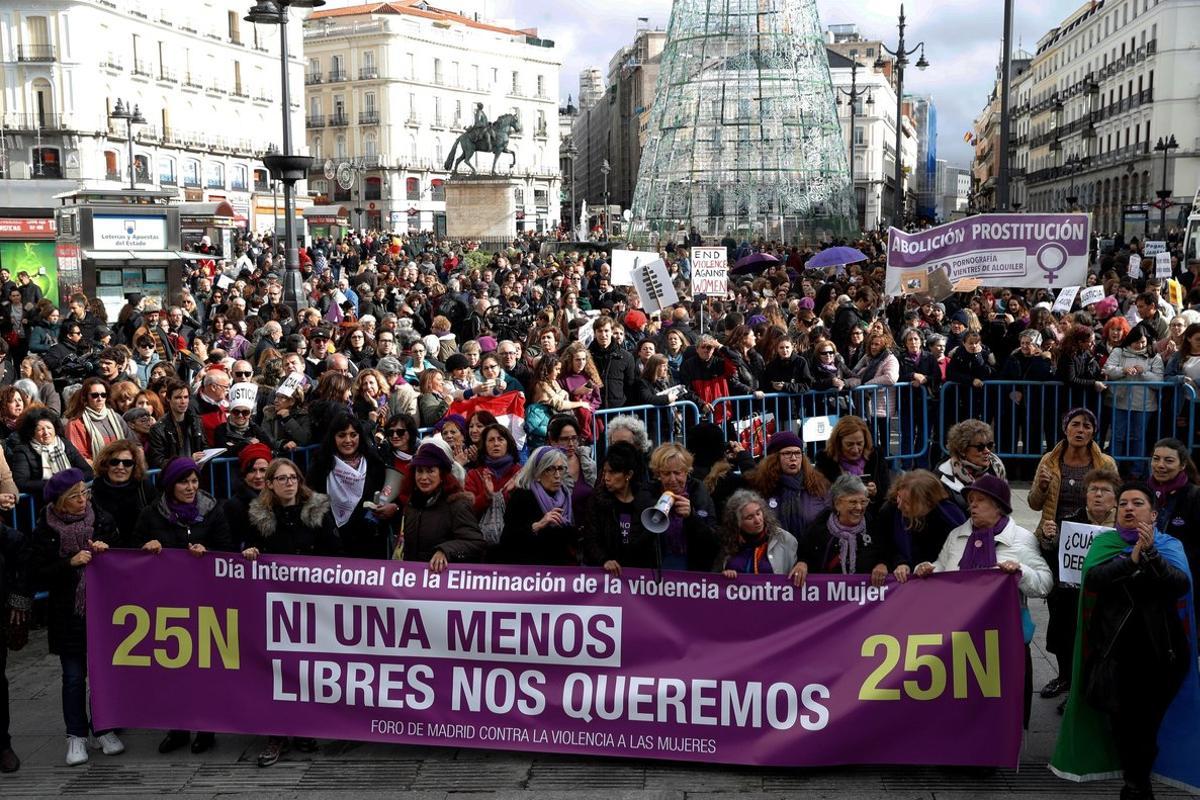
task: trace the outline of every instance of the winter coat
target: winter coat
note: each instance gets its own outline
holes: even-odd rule
[[[941,371],[937,361],[931,353],[923,350],[919,354],[915,362],[909,359],[906,353],[902,352],[897,356],[899,370],[898,383],[902,385],[910,385],[914,374],[922,374],[926,380],[921,388],[931,397],[937,397],[942,382]]]
[[[69,420],[66,425],[66,436],[84,458],[91,463],[109,441],[94,442],[88,429],[81,416]],[[134,438],[133,432],[118,413],[117,417],[120,428],[114,441],[119,438],[130,439]]]
[[[896,401],[895,390],[885,387],[893,387],[899,379],[899,362],[894,353],[887,353],[879,363],[872,368],[870,356],[864,355],[854,369],[854,373],[863,387],[879,387],[866,392],[868,409],[875,417],[886,418],[890,415],[890,410]]]
[[[282,446],[289,442],[294,442],[299,447],[309,446],[312,437],[311,422],[307,411],[300,409],[291,409],[286,417],[281,417],[276,414],[273,406],[268,406],[264,412],[262,427],[278,446],[282,454],[286,452]]]
[[[146,453],[148,465],[153,469],[164,467],[171,459],[181,455],[191,455],[207,448],[208,444],[199,416],[190,409],[185,413],[183,420],[177,426],[170,411],[151,428]]]
[[[901,512],[894,502],[885,503],[872,523],[873,534],[890,555],[889,568],[893,570],[901,565],[911,568],[922,562],[935,562],[951,531],[966,522],[966,515],[951,498],[943,501],[922,519],[923,527],[918,531],[910,531],[897,521],[897,517]]]
[[[392,522],[379,522],[360,501],[350,518],[338,530],[344,554],[352,557],[378,559],[386,556],[386,534]],[[371,501],[386,481],[387,467],[374,450],[368,450],[364,456],[367,460],[367,471],[361,501]],[[328,481],[332,468],[332,457],[325,458],[319,452],[307,475],[308,486],[316,492],[328,494]]]
[[[245,548],[254,547],[264,554],[325,556],[337,555],[341,551],[328,496],[314,492],[304,504],[290,507],[276,506],[269,509],[263,502],[261,496],[255,498],[248,506],[248,526],[245,532]]]
[[[645,530],[640,519],[642,512],[654,505],[657,498],[644,489],[636,489],[631,505],[628,533],[622,530],[619,505],[615,497],[601,486],[590,497],[588,512],[583,524],[582,550],[583,562],[588,565],[599,566],[612,559],[624,567],[637,567],[655,569],[662,567],[658,536]]]
[[[997,564],[1007,561],[1017,561],[1021,566],[1019,587],[1024,598],[1035,597],[1045,597],[1054,586],[1054,578],[1050,568],[1041,554],[1037,540],[1033,533],[1019,526],[1010,518],[1004,529],[995,535]],[[935,572],[957,571],[959,562],[963,555],[972,531],[972,525],[970,519],[951,531],[933,566]]]
[[[44,353],[57,344],[60,325],[39,319],[33,323],[30,330],[28,351],[36,355]]]
[[[275,442],[263,427],[251,422],[246,431],[240,432],[233,430],[228,421],[218,425],[214,432],[214,446],[226,448],[227,452],[221,457],[230,458],[237,457],[241,450],[255,439],[259,442],[274,450]]]
[[[114,546],[129,548],[140,546],[140,542],[135,542],[133,538],[136,524],[141,512],[157,499],[158,493],[150,480],[135,481],[131,480],[122,486],[114,486],[103,477],[99,477],[92,483],[92,504],[96,509],[104,511],[114,518],[119,532],[119,539],[109,543]]]
[[[1038,480],[1034,480],[1028,495],[1028,506],[1035,511],[1041,511],[1040,524],[1056,521],[1058,501],[1061,488],[1061,470],[1062,456],[1067,446],[1066,441],[1061,441],[1048,453],[1041,458],[1038,464],[1038,470],[1044,470],[1050,477],[1050,484],[1045,491],[1041,490]],[[1089,448],[1090,465],[1089,470],[1101,469],[1117,472],[1116,460],[1103,452],[1093,440]]]
[[[60,536],[46,521],[44,511],[32,535],[31,573],[35,587],[48,591],[47,620],[49,651],[56,655],[83,655],[87,650],[86,617],[75,613],[76,590],[82,574],[88,567],[72,567],[69,563],[72,556],[59,556]],[[116,546],[120,535],[114,520],[107,512],[93,506],[95,516],[92,539]]]
[[[768,543],[766,557],[771,566],[773,575],[788,575],[796,564],[798,560],[798,545],[797,540],[792,534],[780,527],[776,527],[772,530]],[[718,572],[725,570],[729,560],[736,554],[735,550],[730,550],[728,546],[723,546],[719,553],[713,571]]]
[[[600,348],[598,342],[594,341],[589,345],[588,350],[598,371],[602,384],[602,407],[608,409],[624,407],[628,405],[627,400],[632,391],[634,383],[637,377],[635,356],[612,342],[607,349]]]
[[[808,390],[813,381],[807,360],[799,355],[793,355],[790,359],[775,358],[765,364],[761,386],[763,392],[776,392],[794,394],[802,393]]]
[[[1158,517],[1156,524],[1158,529],[1180,541],[1184,548],[1187,559],[1194,576],[1200,574],[1200,486],[1189,483],[1168,495],[1165,501],[1158,504]],[[1200,611],[1200,592],[1193,591],[1193,600]]]
[[[428,562],[439,549],[451,563],[479,561],[484,553],[486,544],[471,506],[471,495],[460,491],[448,494],[439,490],[421,506],[417,495],[405,506],[403,513],[402,535],[404,544],[404,560]]]
[[[32,537],[16,528],[0,523],[0,611],[5,612],[9,609],[28,611],[31,606],[33,592],[30,585],[29,565],[32,552]],[[4,646],[4,634],[0,631],[0,646]]]
[[[504,563],[540,566],[574,566],[579,564],[580,531],[577,506],[573,509],[576,515],[575,524],[570,526],[550,526],[537,531],[533,530],[532,525],[541,520],[544,515],[532,489],[515,488],[510,494],[506,504],[504,526],[497,553],[498,560]]]
[[[45,484],[41,457],[30,444],[21,439],[19,434],[15,433],[9,436],[5,443],[5,451],[14,481],[21,492],[33,495],[40,502]],[[67,458],[71,466],[81,470],[88,481],[92,480],[94,473],[92,468],[70,441],[60,437],[64,445]]]
[[[818,574],[842,574],[847,567],[841,564],[839,542],[829,531],[828,524],[830,517],[837,512],[831,509],[819,516],[809,527],[805,534],[803,546],[796,557],[807,564],[811,572]],[[885,539],[875,537],[872,518],[869,514],[864,520],[864,528],[857,541],[854,574],[870,574],[877,564],[889,564],[892,555]]]
[[[203,545],[207,550],[231,552],[236,549],[226,516],[217,501],[209,494],[201,490],[198,494],[197,501],[200,513],[196,521],[189,525],[174,521],[166,505],[166,499],[163,495],[140,513],[133,537],[139,546],[156,539],[165,549],[184,549],[193,544]]]
[[[465,491],[472,495],[472,509],[477,518],[481,518],[492,502],[484,481],[484,473],[489,470],[486,466],[473,468],[467,472],[465,483]],[[515,459],[513,464],[497,478],[493,476],[493,488],[500,492],[521,469],[521,465]]]
[[[719,548],[718,536],[719,518],[714,504],[703,482],[689,475],[686,482],[685,490],[692,507],[691,514],[683,519],[683,533],[686,540],[687,556],[687,571],[709,571]],[[650,494],[657,499],[663,490],[660,482],[654,481],[650,487]]]
[[[891,471],[886,458],[882,450],[876,445],[869,457],[865,459],[864,474],[869,476],[876,485],[876,493],[870,504],[873,511],[881,507],[890,489]],[[843,472],[842,466],[829,455],[827,451],[823,450],[818,452],[814,460],[814,465],[832,484]]]
[[[1114,349],[1105,363],[1104,370],[1105,380],[1113,383],[1125,381],[1138,382],[1162,382],[1164,375],[1164,367],[1161,357],[1148,348],[1140,355],[1124,348],[1119,347]],[[1110,387],[1116,408],[1122,410],[1154,412],[1158,409],[1158,389],[1145,386],[1126,386],[1115,385]],[[1130,367],[1141,367],[1143,371],[1141,375],[1125,376],[1124,370]]]

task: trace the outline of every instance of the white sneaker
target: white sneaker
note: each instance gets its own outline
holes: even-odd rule
[[[108,756],[113,756],[121,754],[125,751],[125,746],[116,733],[111,731],[98,737],[98,742],[103,753]]]
[[[66,764],[69,766],[76,766],[85,763],[89,760],[87,749],[87,739],[83,737],[72,736],[68,735],[67,740],[67,745]]]

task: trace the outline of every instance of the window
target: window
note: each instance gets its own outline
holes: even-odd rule
[[[330,80],[340,80],[344,77],[343,62],[343,56],[339,55],[333,55],[331,58]]]
[[[382,200],[382,179],[376,176],[366,177],[364,184],[364,199],[369,200]]]
[[[362,55],[364,72],[373,72],[375,69],[375,60],[373,51],[365,51]]]
[[[246,167],[242,165],[234,165],[231,170],[231,184],[230,188],[235,191],[244,191],[248,189],[248,184],[247,179],[248,171]]]
[[[209,189],[225,189],[225,169],[222,163],[214,161],[208,161],[205,167],[205,187]]]
[[[371,113],[376,112],[376,92],[366,92],[364,96],[364,107],[366,112]]]
[[[865,142],[865,129],[860,126],[856,126],[854,130],[854,144],[862,146]]]
[[[421,191],[419,178],[411,177],[406,180],[406,199],[412,201],[420,200]]]
[[[150,160],[148,155],[136,155],[134,161],[136,181],[142,183],[149,183],[151,179],[150,176]]]
[[[434,179],[431,183],[431,199],[436,202],[445,202],[445,192],[443,179]]]
[[[122,173],[120,167],[118,154],[114,151],[107,149],[104,153],[106,176],[106,180],[122,180]]]
[[[167,156],[160,156],[158,160],[159,182],[164,185],[175,185],[177,182],[176,168],[175,159]]]
[[[511,94],[514,95],[520,95],[520,73],[514,70],[512,73]]]
[[[321,71],[320,60],[316,58],[308,58],[307,74],[312,77],[319,76]]]
[[[236,44],[241,44],[240,29],[240,20],[239,13],[234,11],[229,11],[227,15],[228,19],[228,35],[230,40]]]
[[[309,115],[310,119],[315,119],[319,117],[321,112],[321,101],[319,97],[309,97]]]
[[[373,134],[369,134],[364,137],[363,153],[365,157],[371,158],[377,156],[377,145],[375,136]]]
[[[184,162],[183,174],[185,187],[200,187],[200,160],[188,158]]]
[[[254,190],[260,192],[267,191],[269,188],[269,174],[267,170],[263,169],[255,169],[253,173],[254,185]]]
[[[415,55],[412,53],[406,53],[405,63],[407,68],[406,77],[409,80],[415,80],[416,75],[415,64]]]
[[[540,98],[545,96],[545,77],[542,75],[537,75],[537,96]]]
[[[442,73],[442,64],[440,59],[435,58],[433,62],[433,82],[438,85],[441,85],[443,80]]]
[[[344,159],[347,157],[346,144],[346,139],[345,135],[339,134],[335,140],[335,158],[340,159]]]

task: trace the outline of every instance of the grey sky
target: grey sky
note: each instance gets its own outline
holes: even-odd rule
[[[911,68],[906,73],[906,92],[932,94],[938,113],[938,156],[957,166],[967,166],[972,152],[962,139],[991,89],[1000,52],[1002,0],[919,0],[905,4],[909,22],[906,37],[910,46],[924,39],[931,68],[923,73]],[[652,26],[666,28],[672,0],[641,0],[628,4],[606,0],[446,0],[432,4],[452,8],[479,3],[493,4],[497,17],[511,19],[520,27],[537,27],[543,37],[554,39],[564,63],[559,85],[562,99],[578,93],[578,73],[583,67],[598,66],[605,70],[613,51],[632,40],[639,16],[649,17]],[[854,22],[865,37],[881,38],[890,46],[895,44],[899,0],[816,0],[823,25]],[[1038,38],[1082,4],[1083,0],[1016,0],[1015,33],[1019,43],[1032,52]],[[351,5],[353,0],[331,0],[329,6]]]

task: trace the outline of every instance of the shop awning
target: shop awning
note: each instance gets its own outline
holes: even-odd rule
[[[343,206],[333,205],[316,205],[303,209],[302,216],[311,224],[348,224],[350,213],[349,209]]]
[[[213,257],[205,254],[166,250],[158,251],[151,250],[143,251],[115,250],[84,250],[83,257],[87,259],[102,261],[128,261],[199,260]]]

